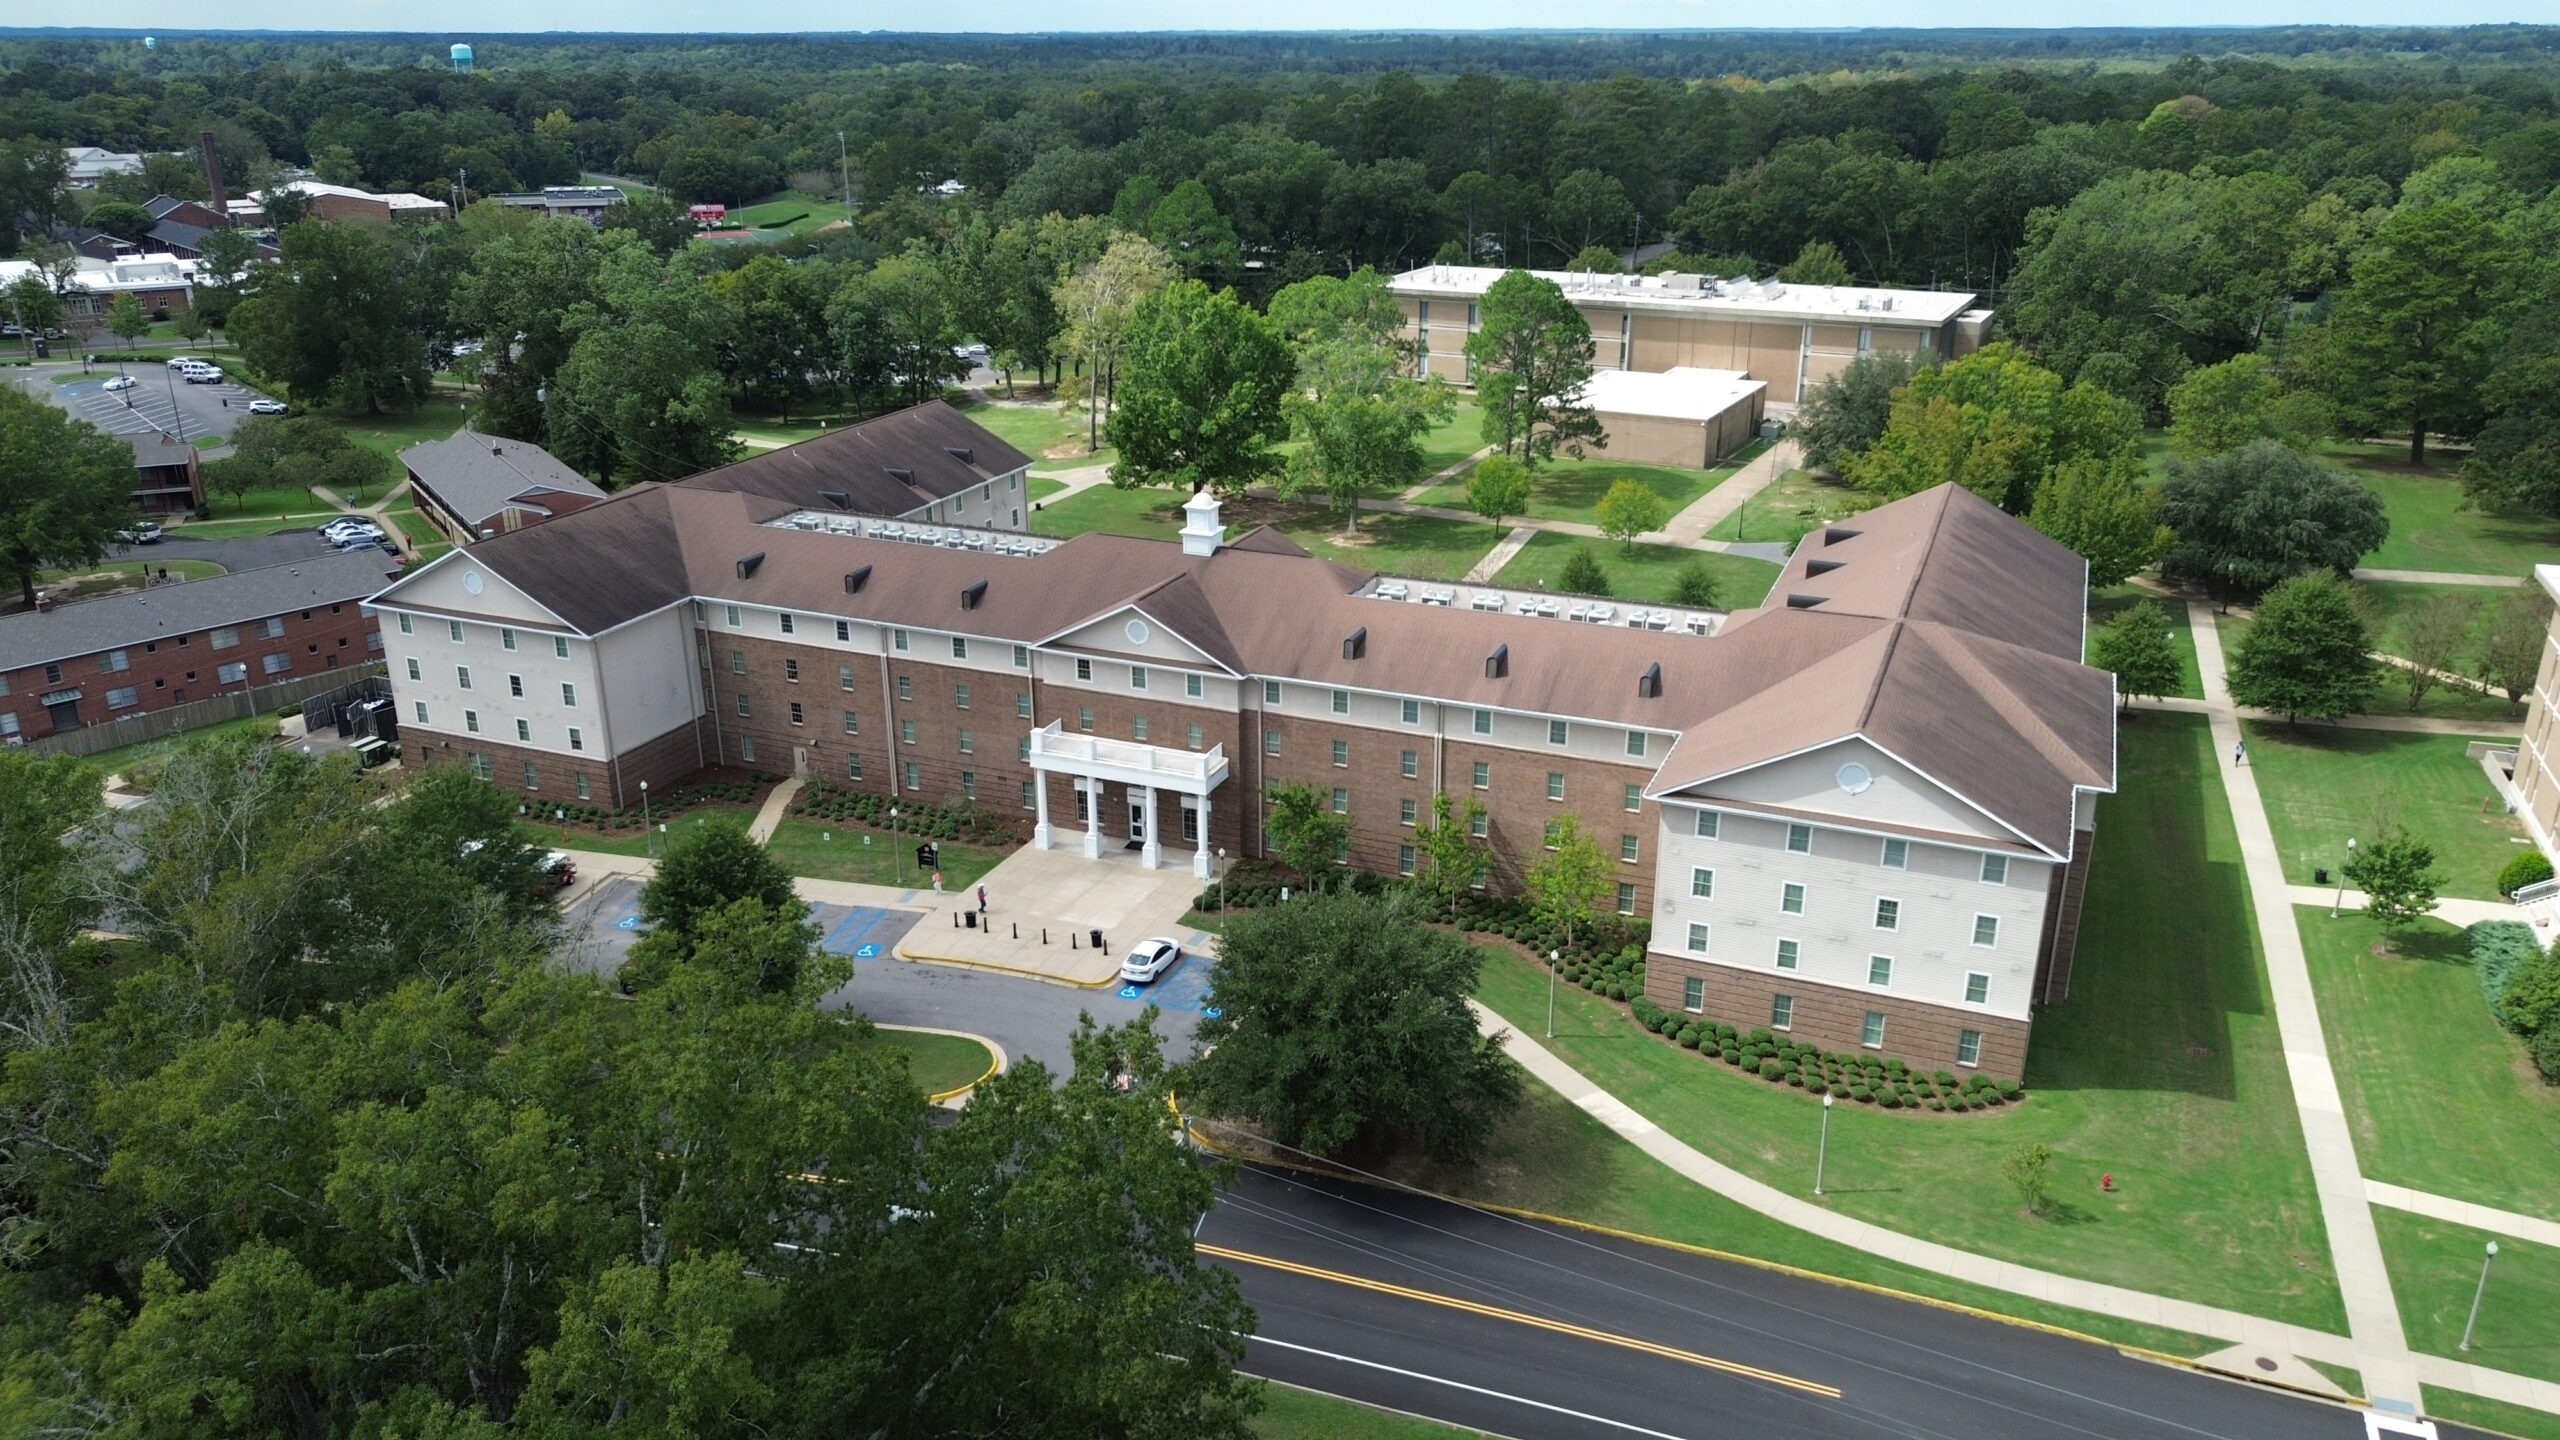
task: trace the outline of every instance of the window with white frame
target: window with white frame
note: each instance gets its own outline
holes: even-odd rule
[[[1890,988],[1894,966],[1894,957],[1883,955],[1871,955],[1867,975],[1867,982],[1871,987]]]
[[[1477,806],[1468,813],[1468,832],[1471,838],[1483,839],[1488,837],[1489,829],[1489,816],[1481,806]]]
[[[1420,723],[1419,702],[1415,699],[1408,698],[1400,701],[1400,721],[1406,725],[1416,725]]]
[[[748,733],[742,733],[739,738],[740,757],[742,761],[752,763],[756,758],[755,737]]]
[[[955,635],[950,637],[951,653],[953,658],[966,659],[968,655],[968,640],[964,637]]]
[[[1563,720],[1549,720],[1548,725],[1548,744],[1560,746],[1569,743],[1569,723]]]
[[[1707,924],[1694,922],[1687,925],[1686,948],[1690,953],[1707,954],[1709,950],[1711,927]]]
[[[724,606],[726,625],[730,628],[741,628],[742,624],[741,608],[736,605],[732,604]]]
[[[1617,887],[1616,913],[1623,915],[1631,915],[1636,913],[1637,901],[1637,886],[1631,882],[1621,882]]]
[[[1400,751],[1399,760],[1400,775],[1404,778],[1418,778],[1418,752],[1411,750]]]
[[[1999,917],[1989,914],[1977,914],[1973,919],[1972,944],[1978,947],[1987,948],[1995,947],[1998,941]]]
[[[1197,674],[1185,674],[1184,679],[1184,692],[1187,698],[1200,698],[1205,694],[1204,678]]]
[[[1770,1017],[1770,1028],[1781,1031],[1791,1029],[1793,997],[1787,994],[1773,994],[1772,999]]]
[[[138,704],[138,687],[127,686],[111,688],[106,692],[106,703],[109,709],[129,708]]]
[[[1780,938],[1775,943],[1775,954],[1774,959],[1776,968],[1786,971],[1798,970],[1800,963],[1800,942],[1791,938]]]
[[[1144,743],[1150,739],[1148,716],[1141,713],[1132,716],[1132,739]]]
[[[1334,814],[1348,814],[1348,789],[1338,787],[1331,790],[1331,809]]]
[[[1630,730],[1625,736],[1625,753],[1632,757],[1642,757],[1646,754],[1647,737],[1644,732]]]
[[[1861,1043],[1864,1048],[1881,1048],[1884,1042],[1886,1016],[1881,1011],[1866,1011],[1862,1022]]]
[[[1791,853],[1810,853],[1812,832],[1810,825],[1791,823],[1786,828],[1785,849]]]
[[[510,698],[524,698],[525,692],[522,677],[516,674],[510,674],[506,677],[508,691]]]
[[[1797,882],[1787,882],[1782,885],[1781,902],[1781,913],[1801,915],[1805,913],[1806,889],[1804,884]]]
[[[1684,1010],[1693,1013],[1703,1012],[1704,990],[1704,979],[1699,976],[1684,977],[1682,1003]]]
[[[566,636],[555,636],[553,645],[555,658],[562,659],[569,659],[569,642]],[[582,776],[585,772],[579,772]]]
[[[1332,764],[1337,767],[1347,766],[1349,762],[1349,741],[1341,739],[1331,741],[1331,750]]]
[[[578,703],[576,685],[572,682],[562,682],[561,687],[561,704],[567,708],[576,708]]]
[[[839,685],[841,690],[849,692],[854,689],[854,671],[850,665],[839,666]]]
[[[476,711],[466,709],[464,713],[465,728],[468,733],[479,733],[480,729],[479,718]]]
[[[396,616],[399,633],[405,636],[414,634],[413,618],[410,614],[401,613]]]
[[[1957,1064],[1968,1067],[1976,1067],[1979,1063],[1981,1044],[1981,1032],[1969,1029],[1960,1030],[1956,1052]]]
[[[898,731],[900,743],[910,745],[917,743],[917,731],[916,722],[911,719],[901,719],[898,723]]]
[[[262,672],[270,675],[283,673],[291,668],[292,657],[285,653],[271,653],[261,658]]]
[[[421,665],[418,659],[410,656],[406,661],[406,670],[408,679],[414,682],[422,681]]]
[[[1016,701],[1016,713],[1018,718],[1029,719],[1032,714],[1032,696],[1030,691],[1017,692]]]
[[[517,649],[516,632],[511,627],[500,627],[500,635],[502,650],[513,651]]]
[[[1266,729],[1264,733],[1264,748],[1266,756],[1277,757],[1282,753],[1282,740],[1281,731],[1274,729]]]
[[[1399,846],[1397,875],[1409,876],[1415,873],[1416,865],[1416,847],[1411,844],[1403,844]]]
[[[429,724],[429,711],[427,703],[423,701],[413,701],[415,723],[422,725]]]
[[[1471,767],[1471,787],[1479,790],[1488,789],[1490,784],[1490,764],[1486,761],[1475,761]]]
[[[1029,647],[1022,645],[1014,645],[1011,652],[1012,666],[1018,669],[1028,669],[1030,656]]]
[[[1691,893],[1693,898],[1710,899],[1714,897],[1715,873],[1712,869],[1702,867],[1693,867],[1691,874]]]
[[[457,689],[467,691],[473,688],[469,666],[455,666]]]
[[[220,664],[217,669],[218,682],[226,684],[244,681],[247,675],[247,665],[244,660]]]
[[[1186,726],[1186,748],[1197,751],[1204,747],[1204,728],[1199,722],[1189,722]]]
[[[2005,885],[2008,868],[2008,858],[2002,855],[1986,854],[1981,858],[1980,877],[1983,883],[1994,885]]]
[[[1565,797],[1565,776],[1563,772],[1547,772],[1546,794],[1549,801],[1562,801]]]
[[[1641,786],[1636,784],[1628,784],[1623,787],[1622,798],[1622,809],[1630,813],[1640,812],[1641,806]]]
[[[965,710],[971,708],[971,696],[970,687],[965,684],[956,684],[954,688],[954,704],[956,709]]]
[[[1144,690],[1148,688],[1148,671],[1146,666],[1131,666],[1129,672],[1129,685],[1134,690]]]
[[[1263,684],[1263,698],[1266,705],[1276,706],[1282,702],[1282,682],[1267,680]]]
[[[1091,659],[1080,657],[1074,661],[1074,677],[1079,681],[1091,681],[1093,673]]]
[[[891,631],[892,650],[903,652],[909,650],[911,641],[909,631],[903,628],[893,627]]]
[[[1887,838],[1882,841],[1880,863],[1884,869],[1906,869],[1908,864],[1908,841],[1900,838]]]
[[[1987,972],[1968,972],[1965,979],[1964,996],[1966,1004],[1987,1005],[1991,978]]]
[[[519,742],[530,743],[531,737],[529,720],[519,717],[514,721],[516,732],[516,736]]]
[[[449,620],[448,625],[450,643],[464,643],[464,627],[461,621]]]
[[[1873,923],[1876,929],[1889,931],[1898,930],[1900,900],[1890,898],[1878,898],[1875,904]]]
[[[1347,690],[1335,689],[1330,692],[1330,707],[1333,714],[1348,714],[1350,709],[1350,696]]]
[[[1403,797],[1398,800],[1399,810],[1399,823],[1405,826],[1415,826],[1418,818],[1418,801],[1411,797]]]
[[[1694,834],[1699,838],[1718,838],[1720,831],[1720,813],[1703,809],[1696,812]]]
[[[1472,717],[1472,732],[1481,735],[1489,735],[1493,733],[1493,712],[1487,709],[1474,709]]]
[[[568,748],[574,752],[583,752],[583,741],[582,730],[578,727],[567,727],[566,733]]]

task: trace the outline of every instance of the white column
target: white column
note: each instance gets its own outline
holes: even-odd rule
[[[1193,864],[1194,877],[1205,880],[1211,878],[1212,843],[1211,836],[1211,803],[1209,794],[1205,792],[1198,796],[1198,835]]]
[[[1033,841],[1034,847],[1044,851],[1051,848],[1052,834],[1046,792],[1047,771],[1035,771],[1033,775],[1035,792],[1035,805],[1036,819]]]
[[[1141,787],[1141,803],[1144,832],[1141,851],[1141,863],[1143,867],[1152,870],[1160,867],[1161,850],[1156,799],[1157,791],[1154,786]]]
[[[1086,795],[1086,828],[1083,841],[1085,858],[1098,860],[1101,856],[1102,848],[1099,824],[1101,793],[1100,782],[1090,777],[1077,777],[1077,783],[1083,788]]]

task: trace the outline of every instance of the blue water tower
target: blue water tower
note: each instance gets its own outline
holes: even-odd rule
[[[471,73],[475,67],[472,47],[465,43],[455,43],[450,48],[451,67],[457,73]]]

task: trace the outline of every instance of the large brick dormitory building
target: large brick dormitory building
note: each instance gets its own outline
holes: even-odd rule
[[[1193,496],[1179,543],[1093,533],[1063,541],[880,519],[848,512],[843,480],[753,462],[755,488],[730,488],[724,471],[646,487],[443,557],[374,597],[407,742],[422,761],[458,763],[529,795],[621,807],[710,764],[812,774],[915,799],[1015,810],[1033,823],[1034,843],[1211,871],[1211,854],[1264,855],[1264,792],[1280,781],[1313,784],[1352,820],[1349,864],[1408,871],[1435,791],[1483,801],[1487,884],[1513,887],[1567,810],[1618,859],[1618,909],[1651,920],[1648,988],[1657,1002],[1844,1048],[1866,1045],[1928,1064],[2020,1073],[2033,1004],[2066,989],[2097,794],[2114,787],[2112,679],[2080,664],[2086,576],[2077,556],[1958,488],[1909,497],[1806,537],[1763,607],[1722,616],[1387,578],[1317,558],[1271,529],[1228,539],[1211,497]]]

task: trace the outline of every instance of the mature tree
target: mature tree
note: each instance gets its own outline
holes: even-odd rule
[[[1615,879],[1611,864],[1592,837],[1583,831],[1577,816],[1568,812],[1549,820],[1544,839],[1545,853],[1532,864],[1526,876],[1526,889],[1533,905],[1548,921],[1563,926],[1569,944],[1575,925],[1592,917],[1615,894]]]
[[[1580,399],[1592,372],[1593,343],[1588,323],[1556,283],[1516,269],[1496,279],[1479,302],[1479,327],[1464,344],[1477,369],[1477,400],[1483,411],[1483,439],[1507,453],[1515,451],[1526,466],[1553,455],[1560,443],[1576,454],[1584,443],[1605,445],[1606,437],[1595,414]]]
[[[416,238],[404,230],[360,221],[317,221],[284,227],[277,261],[256,267],[251,296],[233,309],[228,322],[247,362],[261,374],[278,378],[298,401],[329,401],[371,414],[414,406],[429,392],[425,339],[418,326]]]
[[[211,328],[205,317],[192,305],[181,306],[174,314],[171,323],[173,328],[180,337],[191,344],[201,341],[209,334]]]
[[[255,232],[240,228],[209,230],[199,243],[197,275],[190,308],[216,328],[227,326],[258,253],[259,241]]]
[[[12,282],[5,295],[5,302],[12,318],[22,331],[22,343],[31,358],[39,335],[58,324],[62,309],[61,300],[43,274],[30,269]]]
[[[1060,341],[1064,351],[1081,359],[1086,371],[1089,449],[1099,449],[1102,418],[1110,404],[1120,360],[1125,351],[1137,304],[1169,285],[1176,272],[1172,261],[1152,243],[1133,234],[1114,237],[1105,251],[1059,279],[1053,299],[1066,325]]]
[[[1619,179],[1596,169],[1577,169],[1557,181],[1548,202],[1546,232],[1556,254],[1571,256],[1597,246],[1616,247],[1630,237],[1636,213]]]
[[[141,205],[122,201],[105,201],[90,208],[81,218],[81,224],[129,243],[141,242],[156,223],[149,211]]]
[[[738,317],[720,293],[695,281],[682,262],[669,268],[639,246],[606,246],[595,279],[597,303],[573,311],[572,343],[543,396],[546,449],[609,486],[644,480],[671,480],[727,462],[735,456],[727,386],[717,361],[734,337]]]
[[[1873,446],[1845,466],[1849,478],[1861,488],[1889,498],[1912,494],[1946,483],[1957,483],[2017,515],[2030,512],[2041,480],[2058,465],[2085,459],[2113,459],[2138,438],[2138,418],[2131,406],[2091,384],[2064,387],[2060,378],[2005,342],[1986,346],[1956,362],[1919,371],[1895,396],[1886,429]]]
[[[2386,822],[2372,838],[2358,845],[2342,866],[2346,882],[2366,894],[2365,913],[2394,930],[2424,918],[2432,911],[2443,876],[2435,868],[2436,854],[2432,845],[2393,822]]]
[[[1190,1098],[1208,1113],[1250,1117],[1281,1143],[1320,1157],[1398,1137],[1418,1144],[1443,1163],[1473,1163],[1496,1125],[1520,1101],[1522,1081],[1496,1038],[1480,1033],[1468,1004],[1481,961],[1462,936],[1424,924],[1426,911],[1404,896],[1370,897],[1340,892],[1240,916],[1223,935],[1209,1000],[1221,1013],[1201,1023],[1202,1057],[1192,1066]]]
[[[1559,574],[1558,587],[1572,593],[1597,596],[1609,596],[1612,592],[1610,580],[1604,568],[1590,550],[1577,546],[1568,557]]]
[[[151,322],[138,297],[130,292],[118,294],[106,310],[106,328],[125,342],[130,350],[135,340],[149,332]]]
[[[69,162],[59,140],[32,133],[27,138],[0,142],[0,253],[15,254],[30,235],[43,236],[52,220],[70,215],[66,185]]]
[[[653,928],[691,940],[702,921],[741,900],[753,900],[773,911],[805,916],[806,905],[798,899],[790,876],[763,846],[736,825],[705,823],[673,827],[651,881],[643,888],[639,902],[639,916]]]
[[[1242,260],[1235,228],[1221,215],[1207,188],[1197,179],[1185,179],[1153,206],[1146,223],[1147,237],[1188,276],[1195,279],[1222,277],[1233,273]]]
[[[2541,303],[2518,320],[2490,369],[2480,398],[2488,417],[2462,470],[2466,491],[2476,505],[2517,506],[2547,515],[2560,515],[2560,294],[2546,294]]]
[[[2486,684],[2503,692],[2519,714],[2537,677],[2550,628],[2551,606],[2536,586],[2504,590],[2486,604],[2473,661],[2474,673]]]
[[[894,387],[905,404],[920,403],[941,394],[946,384],[966,377],[970,365],[955,354],[955,345],[964,337],[954,275],[938,258],[916,245],[906,252],[880,262],[868,274],[850,282],[869,295],[868,316],[887,359]]]
[[[2227,673],[2231,695],[2240,704],[2284,714],[2290,724],[2306,717],[2323,722],[2362,712],[2370,702],[2376,676],[2366,624],[2350,589],[2332,573],[2316,571],[2285,581],[2268,592],[2258,606],[2254,622],[2238,644]]]
[[[58,1047],[70,1040],[76,995],[62,963],[77,935],[93,921],[97,909],[61,838],[92,820],[102,808],[96,770],[69,756],[37,757],[16,747],[0,749],[0,1059],[16,1050]],[[0,1220],[0,1254],[11,1250],[7,1223]]]
[[[1822,286],[1844,286],[1852,283],[1853,278],[1845,258],[1836,245],[1819,239],[1806,242],[1793,260],[1779,270],[1779,279],[1785,283]]]
[[[626,191],[623,200],[607,208],[602,228],[607,232],[622,231],[634,236],[661,259],[671,257],[691,242],[697,231],[685,204],[663,191],[652,190],[635,193]]]
[[[1674,576],[1671,599],[1676,604],[1715,609],[1720,603],[1720,586],[1702,557],[1685,562]]]
[[[1499,529],[1507,517],[1525,512],[1531,493],[1531,474],[1519,461],[1506,453],[1487,456],[1467,471],[1465,494],[1469,509],[1485,518]]]
[[[1622,479],[1615,482],[1594,506],[1594,516],[1601,533],[1622,543],[1622,554],[1633,556],[1636,537],[1661,529],[1670,520],[1670,507],[1664,499],[1641,482],[1633,479]]]
[[[2479,429],[2481,395],[2510,318],[2516,243],[2505,224],[2463,203],[2448,201],[2398,209],[2383,224],[2360,254],[2327,331],[2319,363],[2338,410],[2366,426],[2406,426],[2410,434],[2410,464],[2423,464],[2430,431],[2465,438]]]
[[[2259,440],[2236,451],[2187,462],[2173,461],[2162,492],[2159,517],[2178,537],[2162,561],[2166,574],[2207,582],[2226,595],[2261,591],[2305,570],[2318,567],[2344,576],[2387,536],[2389,524],[2378,496],[2340,471],[2273,440]]]
[[[1374,489],[1402,490],[1425,479],[1430,469],[1422,441],[1455,407],[1444,381],[1412,377],[1413,348],[1403,335],[1401,317],[1381,275],[1365,268],[1342,280],[1322,276],[1287,287],[1274,300],[1272,324],[1294,340],[1298,378],[1281,400],[1283,412],[1300,447],[1285,463],[1281,487],[1284,496],[1318,489],[1346,513],[1349,528],[1357,530],[1360,499]]]
[[[362,449],[348,439],[344,428],[315,417],[252,416],[242,422],[232,437],[233,454],[204,467],[208,487],[239,500],[253,489],[325,487],[352,499],[365,487],[383,476],[388,464],[378,452]]]
[[[473,409],[474,426],[486,433],[541,443],[547,441],[543,393],[568,358],[581,308],[595,304],[599,271],[605,255],[644,244],[627,229],[599,232],[579,221],[542,219],[479,244],[448,301],[454,331],[483,342],[477,357],[479,386]]]
[[[2467,685],[2449,678],[2472,648],[2473,636],[2480,626],[2480,607],[2477,596],[2459,593],[2431,595],[2410,612],[2401,629],[2399,658],[2409,663],[2397,671],[2406,684],[2409,711],[2416,712],[2431,689],[2443,683],[2467,689]]]
[[[1269,786],[1266,795],[1271,808],[1266,828],[1281,857],[1311,889],[1322,888],[1336,869],[1349,837],[1349,817],[1331,809],[1330,797],[1314,786],[1296,782],[1284,782]]]
[[[2128,705],[2135,696],[2163,697],[2181,684],[2183,668],[2181,653],[2171,634],[2169,623],[2158,603],[2146,599],[2116,614],[2093,635],[2088,663],[2115,674],[2118,691]]]
[[[101,558],[115,531],[131,522],[134,454],[125,442],[105,435],[52,404],[13,388],[0,391],[0,585],[15,585],[27,606],[35,604],[34,580],[39,571],[60,566],[92,564]]]
[[[1618,251],[1609,247],[1595,244],[1584,249],[1570,258],[1563,267],[1570,273],[1623,273],[1624,267]]]
[[[2172,417],[2168,433],[2172,453],[2187,458],[2223,453],[2265,437],[2306,449],[2325,432],[2325,403],[2306,393],[2287,394],[2265,355],[2251,353],[2192,370],[2168,391],[2167,403]]]
[[[1414,879],[1417,887],[1446,905],[1454,924],[1459,901],[1481,880],[1487,860],[1484,848],[1476,842],[1477,826],[1484,822],[1485,807],[1471,795],[1456,803],[1446,791],[1435,793],[1429,819],[1416,827],[1415,842],[1421,864]]]
[[[1388,287],[1388,277],[1365,265],[1347,276],[1318,275],[1284,286],[1274,294],[1267,309],[1268,318],[1290,344],[1305,350],[1320,349],[1348,339],[1397,350],[1409,365],[1416,354],[1402,310]]]
[[[1790,428],[1801,448],[1803,465],[1810,470],[1838,473],[1847,461],[1872,447],[1883,434],[1892,415],[1895,393],[1909,384],[1918,366],[1917,353],[1872,351],[1858,357],[1840,372],[1820,382],[1807,396]]]
[[[1178,282],[1136,304],[1127,335],[1128,366],[1107,431],[1120,456],[1110,468],[1114,484],[1207,485],[1221,493],[1238,493],[1279,466],[1272,446],[1286,431],[1281,405],[1294,369],[1289,351],[1269,321],[1240,302],[1231,291],[1213,292],[1197,280]]]
[[[2119,584],[2157,559],[2173,538],[2158,521],[2158,499],[2143,479],[2138,450],[2128,447],[2111,457],[2081,457],[2062,462],[2041,482],[2028,518],[2036,529],[2072,549],[2088,562],[2087,584],[2094,590]]]

